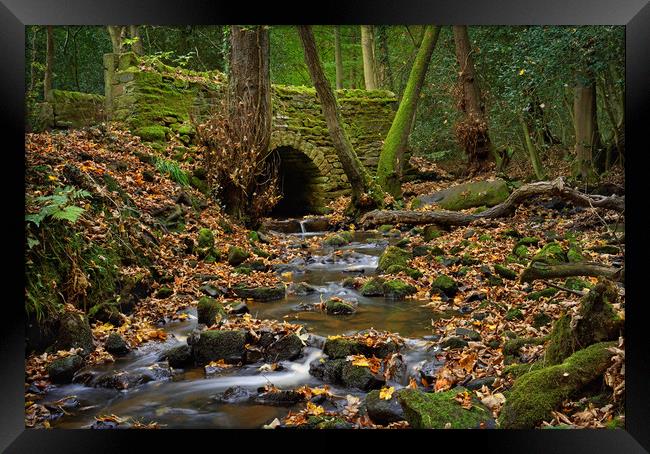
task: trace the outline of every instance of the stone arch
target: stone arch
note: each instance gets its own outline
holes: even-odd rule
[[[329,198],[328,194],[332,188],[331,176],[333,168],[331,162],[322,149],[303,139],[300,134],[284,130],[272,132],[270,143],[270,158],[279,158],[280,172],[280,189],[283,194],[283,198],[273,210],[273,214],[294,216],[322,212]]]

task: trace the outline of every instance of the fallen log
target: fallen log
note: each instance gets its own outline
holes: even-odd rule
[[[570,201],[577,206],[599,208],[606,209],[622,213],[625,209],[625,196],[605,196],[585,194],[575,189],[565,186],[564,180],[560,177],[552,181],[537,182],[524,185],[517,189],[503,202],[479,213],[473,214],[444,210],[428,211],[400,210],[374,210],[365,214],[360,220],[360,224],[365,227],[386,224],[392,224],[396,223],[414,225],[430,224],[447,225],[466,225],[477,220],[504,217],[512,214],[518,205],[531,198],[542,196],[556,196]]]
[[[622,282],[624,279],[624,268],[618,268],[607,266],[592,262],[581,262],[550,265],[540,262],[534,262],[520,274],[519,281],[523,283],[531,282],[537,279],[542,279],[565,278],[575,276],[579,276],[604,277]]]

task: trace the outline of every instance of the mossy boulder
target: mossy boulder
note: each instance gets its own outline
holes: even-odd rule
[[[415,389],[404,389],[399,393],[398,400],[403,409],[405,418],[409,423],[410,427],[417,429],[442,429],[446,428],[459,429],[472,429],[494,427],[494,422],[490,411],[474,399],[471,409],[466,409],[455,399],[459,390],[453,390],[442,392],[428,393]]]
[[[417,292],[417,288],[412,285],[408,284],[401,280],[396,279],[384,282],[383,286],[384,296],[388,298],[397,299],[402,299]]]
[[[394,227],[393,225],[389,224],[386,224],[379,226],[377,229],[378,232],[383,233],[387,233],[393,229]]]
[[[237,286],[233,288],[233,291],[237,297],[264,302],[283,299],[286,294],[286,288],[285,284],[281,283],[271,287],[255,287]]]
[[[303,346],[304,346],[302,340],[295,334],[287,334],[269,345],[266,349],[266,360],[273,362],[288,360],[296,360],[301,354]]]
[[[208,296],[203,296],[199,301],[197,307],[197,313],[198,323],[204,324],[211,327],[216,321],[216,319],[224,317],[226,313],[222,305],[216,300]]]
[[[485,206],[490,207],[499,204],[506,200],[510,193],[507,185],[505,181],[500,179],[495,179],[497,180],[473,182],[459,185],[446,189],[444,196],[438,203],[440,207],[447,210],[456,211],[469,208]]]
[[[610,360],[614,353],[608,349],[616,345],[614,341],[594,344],[574,353],[560,364],[543,368],[526,373],[517,379],[507,397],[506,401],[499,417],[500,427],[507,429],[530,429],[535,427],[544,420],[550,418],[552,411],[558,409],[564,400],[576,395],[579,391],[603,375],[610,365]]]
[[[458,292],[458,285],[454,279],[446,275],[441,274],[432,282],[431,288],[434,293],[441,293],[451,298]]]
[[[60,384],[71,383],[74,375],[83,365],[83,358],[78,355],[72,355],[55,360],[46,368],[50,379],[53,383]]]
[[[245,354],[246,336],[245,330],[207,330],[201,332],[197,340],[193,343],[192,348],[195,361],[198,365],[203,365],[213,361],[223,360],[230,363],[237,363],[242,362]]]
[[[392,265],[384,272],[387,274],[397,274],[402,272],[414,279],[418,279],[424,275],[420,270],[412,268],[399,265]]]
[[[375,389],[379,389],[386,383],[382,376],[374,374],[366,367],[353,365],[352,362],[346,362],[343,366],[341,372],[341,381],[343,385],[349,388],[356,388],[365,391]]]
[[[143,141],[148,142],[165,142],[167,134],[170,130],[169,128],[159,125],[142,126],[133,131],[134,135],[139,136]]]
[[[594,343],[618,339],[625,321],[617,315],[612,305],[618,301],[618,293],[616,287],[612,282],[602,278],[595,287],[590,290],[588,294],[582,298],[576,319],[573,323],[570,316],[565,314],[555,322],[545,356],[545,365],[551,365],[558,364],[579,349]]]
[[[128,354],[130,350],[129,346],[122,336],[115,332],[110,333],[105,342],[104,347],[107,352],[113,355],[120,356]]]
[[[327,429],[350,429],[355,428],[353,424],[340,417],[330,416],[309,416],[305,425],[301,426],[298,426],[298,428]]]
[[[325,306],[326,313],[332,315],[348,315],[353,314],[356,310],[353,304],[339,299],[331,298],[326,301]]]
[[[379,259],[377,270],[380,272],[385,272],[390,266],[397,265],[405,267],[408,267],[408,263],[412,257],[411,253],[400,248],[393,246],[388,246]]]
[[[323,352],[331,359],[340,359],[352,355],[364,355],[368,357],[374,356],[378,358],[383,358],[390,354],[397,352],[400,347],[395,343],[390,341],[373,346],[368,346],[364,341],[352,338],[336,337],[327,339],[323,347]]]
[[[588,289],[592,287],[592,284],[588,282],[583,279],[576,277],[568,277],[564,283],[564,287],[571,289],[571,290],[580,291],[584,289]]]
[[[56,350],[68,350],[72,348],[81,348],[83,356],[88,355],[95,350],[92,333],[87,317],[85,315],[74,312],[64,312],[59,319],[59,327],[56,341],[54,346]]]
[[[241,248],[236,246],[231,246],[228,250],[228,263],[232,266],[237,266],[241,264],[249,258],[250,254]]]
[[[160,356],[159,360],[167,360],[170,367],[175,368],[184,368],[191,365],[193,361],[192,349],[188,344],[185,344],[173,347],[167,350]]]
[[[495,272],[500,276],[505,279],[510,280],[515,280],[517,277],[517,273],[514,271],[500,264],[495,264],[494,267]]]
[[[165,299],[171,296],[174,292],[172,288],[165,286],[161,286],[156,293],[156,297],[161,299]]]
[[[504,318],[509,321],[519,320],[523,320],[524,319],[524,315],[520,309],[516,308],[510,308],[506,313]]]
[[[211,229],[202,228],[199,230],[197,243],[200,248],[211,249],[214,245],[214,234]]]
[[[443,232],[435,225],[427,225],[423,230],[422,234],[423,236],[424,241],[428,242],[432,240],[441,236],[442,236]]]
[[[384,296],[384,290],[383,286],[384,282],[384,279],[378,277],[374,277],[369,280],[361,287],[360,291],[361,295],[368,297],[379,296]]]
[[[433,248],[430,246],[423,245],[419,245],[412,248],[412,255],[415,257],[427,256],[431,254]]]
[[[375,424],[386,425],[395,422],[404,420],[404,412],[397,398],[401,390],[395,391],[389,400],[380,398],[380,390],[374,390],[367,394],[364,400],[364,405],[370,418]]]

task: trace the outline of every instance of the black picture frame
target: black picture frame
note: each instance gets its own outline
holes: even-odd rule
[[[4,304],[0,328],[0,447],[7,452],[113,452],[123,446],[135,449],[136,443],[145,443],[147,450],[156,452],[179,441],[189,444],[185,449],[264,449],[271,446],[283,449],[340,449],[350,443],[363,443],[364,449],[391,449],[385,443],[396,442],[409,449],[421,449],[413,444],[421,442],[424,449],[485,450],[504,452],[646,452],[650,449],[649,415],[650,411],[648,340],[645,331],[644,264],[647,260],[647,225],[643,220],[647,202],[646,179],[649,168],[644,161],[650,151],[646,131],[650,123],[647,106],[650,100],[650,6],[647,0],[515,0],[481,1],[438,0],[426,3],[414,0],[395,2],[380,0],[316,4],[281,2],[258,4],[251,2],[140,0],[85,1],[81,0],[0,0],[0,37],[2,61],[0,65],[2,133],[3,223],[7,231],[1,242],[4,261],[9,267],[3,287]],[[244,23],[293,24],[387,24],[550,25],[626,25],[626,37],[626,179],[627,202],[633,209],[627,213],[626,296],[626,430],[454,431],[341,431],[320,436],[310,431],[265,431],[259,435],[227,436],[227,440],[241,444],[241,448],[226,448],[223,435],[204,430],[180,434],[173,430],[149,431],[30,430],[24,428],[24,298],[24,263],[24,196],[17,191],[24,183],[24,104],[25,25],[111,24],[221,24]],[[345,445],[338,445],[338,437],[346,437]],[[445,448],[443,442],[452,442],[452,448]],[[198,440],[206,442],[205,448],[199,446]]]

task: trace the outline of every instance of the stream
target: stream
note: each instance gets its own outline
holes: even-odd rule
[[[307,346],[298,360],[282,362],[283,370],[268,372],[259,371],[263,362],[225,369],[216,376],[207,378],[203,367],[175,371],[168,379],[151,381],[125,390],[118,390],[75,384],[54,386],[48,392],[44,402],[52,402],[73,395],[79,404],[51,423],[56,428],[89,428],[95,421],[95,416],[113,414],[145,422],[155,421],[165,428],[259,428],[277,418],[282,419],[291,410],[296,411],[304,407],[304,403],[282,407],[256,403],[245,396],[240,399],[235,395],[226,402],[214,396],[234,387],[244,394],[248,391],[254,396],[259,388],[271,383],[282,390],[307,385],[313,387],[326,384],[309,373],[309,364],[324,355],[319,348]],[[291,277],[293,283],[304,282],[317,288],[316,292],[302,296],[288,294],[283,300],[270,302],[247,302],[252,316],[259,319],[275,319],[303,325],[306,332],[318,336],[353,334],[368,327],[397,333],[406,339],[406,348],[402,354],[410,374],[415,376],[416,369],[435,353],[430,341],[432,334],[431,321],[435,314],[429,309],[420,307],[428,301],[396,301],[379,297],[364,297],[358,291],[341,286],[343,279],[360,274],[374,274],[381,253],[389,243],[396,241],[371,232],[355,232],[353,242],[343,247],[324,247],[316,251],[303,263],[295,265]],[[94,367],[92,373],[105,374],[117,371],[150,371],[155,368],[160,352],[184,342],[197,325],[196,308],[189,308],[189,319],[167,323],[164,328],[169,335],[166,342],[150,342],[109,364]],[[332,296],[358,301],[357,313],[341,316],[329,315],[324,312],[300,310],[301,305],[320,302]],[[363,398],[364,392],[328,384],[334,394],[342,396],[349,394]],[[298,242],[307,235],[323,236],[328,232],[304,233],[286,234]],[[401,387],[406,384],[389,382],[390,386]]]

